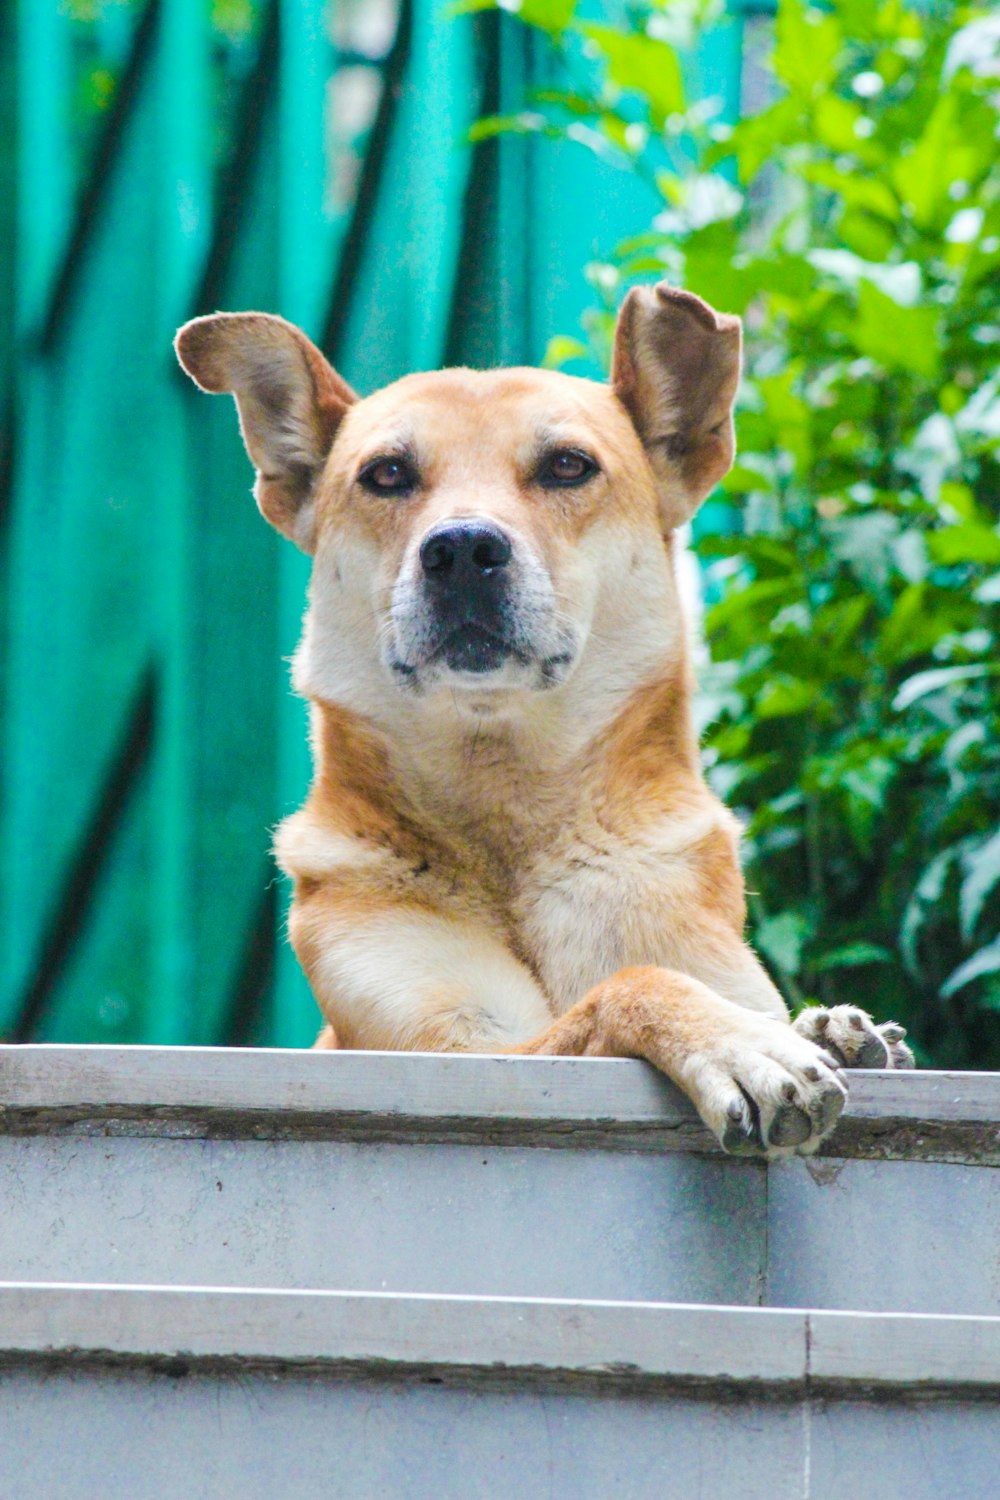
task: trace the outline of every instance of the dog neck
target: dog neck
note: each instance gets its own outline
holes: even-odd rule
[[[313,744],[316,773],[309,804],[324,824],[339,833],[369,839],[419,859],[428,848],[445,845],[475,846],[504,881],[530,850],[576,819],[581,805],[598,809],[601,820],[611,824],[645,806],[653,811],[664,802],[663,786],[697,778],[697,750],[689,709],[690,687],[686,662],[668,664],[631,693],[611,721],[584,738],[573,714],[565,724],[554,703],[538,718],[504,718],[478,723],[458,714],[410,725],[408,732],[392,735],[343,706],[320,701],[313,704]]]

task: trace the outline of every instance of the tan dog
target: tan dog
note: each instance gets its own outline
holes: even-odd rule
[[[295,684],[313,703],[314,784],[305,807],[279,828],[276,856],[295,884],[290,935],[329,1027],[318,1045],[364,1048],[646,1057],[679,1084],[727,1150],[770,1155],[812,1151],[837,1121],[847,1092],[838,1065],[909,1066],[901,1027],[880,1028],[853,1007],[808,1011],[791,1027],[784,1003],[743,938],[744,906],[735,821],[703,783],[689,711],[691,678],[673,566],[674,534],[733,462],[732,406],[739,378],[740,324],[666,284],[631,291],[619,317],[611,387],[551,372],[523,369],[415,374],[361,401],[299,330],[268,314],[217,315],[187,323],[176,340],[180,362],[205,391],[234,393],[263,515],[314,558],[309,610],[295,665]]]

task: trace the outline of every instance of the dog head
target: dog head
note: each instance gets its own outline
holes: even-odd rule
[[[690,294],[662,285],[630,291],[619,318],[610,386],[538,369],[452,370],[411,376],[360,400],[298,329],[270,314],[221,314],[195,320],[180,330],[176,347],[181,364],[204,390],[235,394],[245,445],[257,470],[256,499],[264,516],[314,558],[310,614],[296,667],[299,685],[312,696],[371,710],[357,695],[406,694],[435,702],[441,694],[480,715],[562,685],[587,655],[590,639],[618,642],[618,671],[633,652],[636,670],[649,669],[679,627],[665,537],[688,518],[733,461],[732,405],[739,376],[740,325]]]

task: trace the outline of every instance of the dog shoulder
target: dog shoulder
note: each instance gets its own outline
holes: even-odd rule
[[[359,875],[373,875],[381,871],[386,874],[400,863],[399,856],[371,839],[348,832],[319,815],[308,802],[303,808],[280,823],[276,829],[273,844],[276,861],[283,872],[293,880],[303,882],[321,882],[352,873]]]

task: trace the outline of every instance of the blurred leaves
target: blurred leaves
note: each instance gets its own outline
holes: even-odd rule
[[[599,302],[585,322],[589,345],[608,356],[615,306],[631,280],[665,275],[746,319],[747,361],[738,420],[738,463],[701,526],[710,656],[700,704],[708,775],[745,820],[754,937],[791,1001],[852,999],[910,1026],[922,1056],[944,1065],[1000,1066],[1000,456],[1000,22],[986,5],[931,6],[911,0],[780,0],[769,61],[772,91],[756,114],[727,125],[700,82],[695,42],[703,6],[638,4],[584,22],[560,0],[534,0],[519,14],[546,34],[566,67],[567,89],[530,102],[541,128],[576,139],[646,177],[663,199],[654,221],[586,271]],[[577,356],[580,343],[554,339],[549,364]]]
[[[679,62],[676,53],[670,45],[644,33],[622,33],[610,27],[584,23],[579,28],[580,33],[605,62],[607,81],[620,88],[637,94],[648,103],[651,117],[658,128],[662,128],[668,117],[684,109],[684,92]]]

